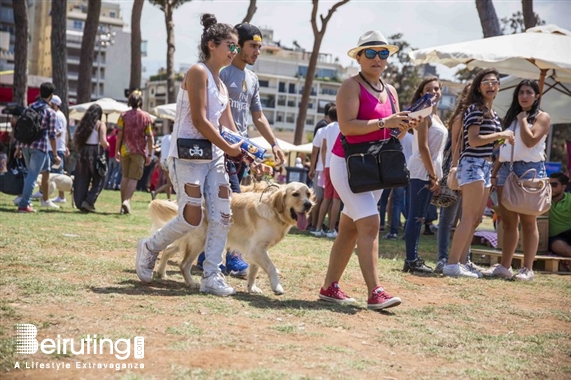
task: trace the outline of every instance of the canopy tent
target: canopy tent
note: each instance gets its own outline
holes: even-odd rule
[[[162,119],[166,119],[174,121],[175,120],[176,110],[176,103],[170,103],[172,104],[167,104],[154,107],[151,111],[151,113]]]
[[[272,151],[271,145],[266,141],[264,137],[260,136],[258,137],[252,138],[249,140],[265,149],[266,149],[267,153],[271,153]],[[276,138],[276,141],[284,153],[288,153],[292,151],[296,151],[295,149],[297,146],[289,143],[283,140]]]
[[[305,144],[294,146],[295,148],[290,151],[294,152],[297,152],[302,153],[311,154],[313,149],[313,143],[307,143]]]
[[[571,32],[555,25],[551,24],[528,29],[525,33],[505,35],[477,40],[433,47],[412,51],[409,54],[414,64],[439,63],[452,68],[463,63],[469,68],[479,67],[483,68],[494,67],[501,73],[528,79],[539,79],[541,88],[546,77],[552,77],[555,81],[571,83]]]
[[[81,120],[87,110],[90,106],[94,104],[98,104],[102,108],[106,123],[112,123],[116,124],[120,115],[122,113],[131,109],[126,103],[118,102],[113,99],[109,98],[102,98],[97,100],[97,101],[79,104],[70,107],[69,118],[72,119]],[[156,116],[150,115],[152,121],[156,120]]]

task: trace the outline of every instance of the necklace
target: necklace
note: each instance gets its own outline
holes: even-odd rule
[[[380,90],[379,90],[372,85],[362,74],[363,73],[359,72],[359,75],[363,81],[365,81],[366,85],[367,83],[371,89],[378,93],[382,93],[384,91],[385,87],[385,86],[382,80],[379,77],[379,82],[381,85],[382,86]]]

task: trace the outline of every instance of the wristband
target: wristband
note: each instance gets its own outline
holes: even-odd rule
[[[275,143],[271,144],[271,148],[274,148],[275,146],[279,146],[277,142],[273,142]]]

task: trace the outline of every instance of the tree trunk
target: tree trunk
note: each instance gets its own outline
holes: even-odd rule
[[[316,69],[320,48],[327,25],[333,14],[338,8],[350,0],[343,0],[336,3],[328,12],[326,18],[321,15],[319,17],[321,21],[321,30],[318,29],[317,20],[318,0],[313,0],[313,5],[311,19],[312,28],[314,36],[314,43],[309,62],[307,74],[302,95],[301,103],[299,108],[294,137],[294,144],[298,146],[302,142],[310,95]]]
[[[245,17],[242,22],[245,23],[250,23],[253,17],[253,16],[257,10],[257,8],[256,4],[257,0],[250,0],[250,4],[248,8],[247,13]]]
[[[60,107],[67,119],[69,109],[68,100],[67,56],[66,39],[66,16],[67,0],[52,0],[51,5],[52,12],[51,13],[52,22],[51,39],[51,51],[58,54],[52,54],[52,78],[56,93],[61,98],[62,102]],[[67,135],[69,140],[69,132]]]
[[[167,34],[167,65],[166,69],[167,79],[167,103],[176,103],[176,97],[174,79],[174,56],[175,50],[174,31],[173,12],[174,8],[170,1],[165,1],[164,7],[164,11]]]
[[[476,5],[477,9],[483,32],[484,38],[492,37],[502,35],[499,22],[492,0],[476,0]]]
[[[77,103],[79,104],[91,101],[92,87],[92,77],[95,43],[98,30],[101,7],[101,0],[88,0],[87,16],[83,33],[78,77],[77,98]]]
[[[139,89],[141,85],[142,68],[141,57],[141,45],[142,41],[141,32],[141,26],[140,24],[144,0],[135,0],[133,4],[131,23],[131,67],[129,87],[130,90]]]
[[[533,0],[522,0],[522,9],[524,25],[525,30],[526,30],[533,27],[537,25],[537,19],[535,14],[533,10]]]
[[[28,39],[28,9],[26,1],[18,0],[13,0],[13,10],[15,26],[14,64],[13,85],[13,96],[12,101],[24,106],[27,105],[27,76],[28,72],[27,61]]]

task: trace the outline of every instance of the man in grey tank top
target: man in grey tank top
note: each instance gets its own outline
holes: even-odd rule
[[[238,43],[240,50],[230,65],[221,70],[220,78],[227,86],[232,115],[237,129],[242,136],[248,137],[248,112],[250,112],[255,126],[261,134],[271,146],[276,166],[281,166],[285,160],[285,156],[278,144],[267,119],[263,113],[259,93],[259,82],[257,76],[245,66],[252,65],[256,62],[262,46],[262,34],[257,27],[248,23],[243,23],[235,26],[239,37]],[[248,264],[244,262],[238,252],[228,252],[226,258],[226,272],[231,275],[241,277],[247,275]],[[229,174],[230,185],[233,192],[240,193],[240,183],[246,170],[245,164],[237,171],[234,162],[227,161],[227,167]],[[201,267],[204,257],[202,252],[198,259],[197,266]]]

